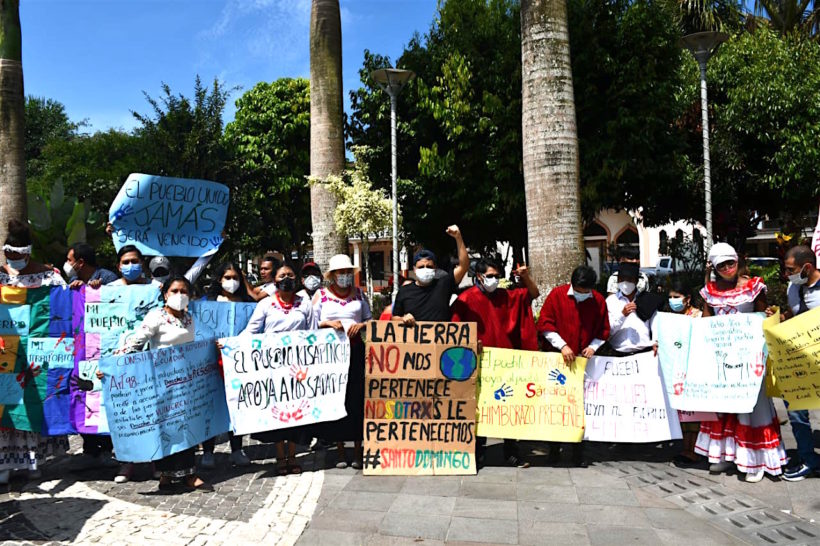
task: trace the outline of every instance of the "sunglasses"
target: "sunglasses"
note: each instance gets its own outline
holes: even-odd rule
[[[737,265],[737,261],[726,261],[728,262],[723,262],[717,265],[716,268],[718,270],[727,270]]]

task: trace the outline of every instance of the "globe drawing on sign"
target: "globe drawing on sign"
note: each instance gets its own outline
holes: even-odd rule
[[[458,381],[464,381],[470,378],[476,370],[477,364],[477,359],[475,354],[471,349],[462,347],[452,347],[447,349],[441,354],[440,361],[440,368],[442,373],[446,378]]]

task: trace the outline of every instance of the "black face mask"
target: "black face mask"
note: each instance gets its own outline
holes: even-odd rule
[[[295,279],[288,277],[286,277],[281,280],[275,282],[275,287],[276,285],[277,290],[284,292],[291,292],[295,291],[296,283]]]

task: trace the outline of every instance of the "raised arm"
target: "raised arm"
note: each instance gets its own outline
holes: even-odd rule
[[[460,284],[469,269],[469,257],[460,230],[457,225],[451,225],[446,230],[447,234],[455,239],[457,247],[459,264],[455,267],[453,272],[456,284]]]

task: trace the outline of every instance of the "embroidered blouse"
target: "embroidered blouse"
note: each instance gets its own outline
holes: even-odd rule
[[[372,316],[370,307],[361,289],[357,288],[351,291],[347,298],[341,298],[332,293],[328,288],[320,288],[314,296],[313,306],[319,322],[340,320],[346,332],[354,324],[371,320]]]
[[[745,313],[754,312],[754,303],[759,294],[767,292],[767,288],[761,277],[752,277],[744,286],[738,287],[728,290],[719,290],[715,282],[709,282],[705,287],[701,289],[700,294],[706,304],[714,310],[714,314],[718,316],[739,313]]]
[[[174,316],[163,307],[149,311],[134,334],[128,337],[123,348],[120,352],[129,353],[149,349],[159,349],[195,341],[195,327],[192,315],[186,311],[181,319]]]
[[[264,332],[279,332],[299,330],[310,330],[318,328],[318,322],[311,303],[308,299],[295,295],[291,306],[283,305],[275,293],[274,295],[259,301],[247,325],[241,334],[256,334]]]
[[[24,288],[36,288],[50,286],[66,286],[66,283],[62,277],[56,269],[48,270],[42,272],[22,275],[11,275],[0,268],[0,285]]]

